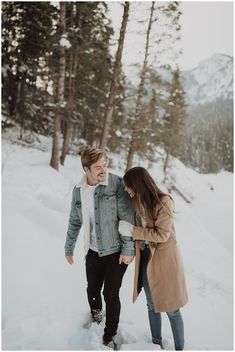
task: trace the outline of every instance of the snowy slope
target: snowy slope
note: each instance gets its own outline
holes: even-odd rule
[[[233,99],[233,57],[228,55],[218,54],[214,54],[209,58],[203,61],[195,68],[191,70],[183,72],[184,87],[186,94],[189,105],[195,105],[202,104],[214,101],[219,98],[222,99]]]
[[[92,326],[90,330],[83,329],[83,325],[87,318],[88,310],[82,236],[79,236],[75,252],[75,262],[72,267],[67,264],[64,257],[64,246],[73,185],[81,178],[82,171],[79,159],[71,156],[66,159],[66,163],[59,173],[48,166],[51,153],[10,144],[5,141],[2,150],[4,166],[2,178],[3,226],[2,252],[3,256],[2,267],[3,278],[2,283],[2,349],[16,350],[109,350],[101,344],[103,326]],[[176,185],[192,199],[192,203],[188,204],[175,193],[176,223],[177,235],[184,261],[190,301],[182,310],[185,323],[186,350],[229,350],[233,349],[232,263],[232,197],[233,175],[224,171],[217,175],[201,175],[185,167],[175,159],[170,174]],[[135,304],[131,302],[133,278],[133,263],[125,274],[121,293],[122,309],[120,322],[119,337],[122,350],[156,350],[160,348],[152,344],[148,325],[147,310],[143,292]],[[166,349],[174,350],[172,335],[167,317],[163,313],[163,338]],[[150,171],[158,182],[162,181],[161,166],[157,164]],[[115,172],[121,174],[121,169]]]

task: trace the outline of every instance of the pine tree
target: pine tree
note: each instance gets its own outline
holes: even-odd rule
[[[141,130],[140,111],[143,111],[142,117],[145,115],[143,107],[145,103],[146,99],[142,99],[146,93],[146,95],[151,94],[151,90],[146,85],[146,80],[148,71],[155,72],[157,77],[161,78],[161,85],[160,89],[163,89],[163,95],[169,95],[168,87],[170,86],[161,77],[161,73],[164,69],[166,72],[170,68],[172,69],[170,64],[175,62],[176,58],[180,55],[181,50],[177,43],[180,41],[180,28],[179,20],[181,13],[178,2],[173,2],[161,4],[156,2],[156,7],[153,15],[151,19],[151,30],[148,29],[146,34],[145,57],[140,76],[140,83],[137,95],[137,101],[136,106],[139,113],[135,114],[130,120],[132,129],[130,132],[131,136],[130,146],[127,159],[127,169],[131,167],[134,154],[139,153],[140,155],[142,146],[148,145],[149,155],[153,154],[154,147],[149,139],[148,130],[144,124],[145,128]],[[162,116],[162,111],[167,108],[162,106],[156,106],[159,110],[157,114],[158,121]],[[140,134],[143,140],[145,136],[145,144],[138,141]],[[161,93],[157,92],[156,98],[161,101]],[[158,127],[156,124],[156,128],[162,128],[163,124],[158,122]],[[145,120],[145,124],[152,123]],[[159,138],[157,138],[157,146],[159,142]],[[154,132],[151,138],[154,139]]]
[[[110,127],[108,139],[107,141],[108,149],[113,152],[119,153],[122,149],[126,149],[125,139],[123,135],[123,130],[125,126],[127,111],[125,106],[126,102],[126,82],[125,77],[121,67],[120,71],[117,90],[113,110],[112,123]]]
[[[111,67],[112,63],[111,56],[109,52],[109,41],[113,31],[106,14],[108,6],[104,3],[94,2],[79,2],[75,5],[78,6],[79,23],[74,34],[78,41],[78,61],[76,77],[79,77],[75,81],[75,104],[73,112],[73,121],[76,122],[76,130],[74,130],[72,138],[82,138],[86,140],[89,145],[98,145],[102,127],[102,123],[105,110],[111,77]]]
[[[164,129],[162,133],[161,140],[165,150],[165,154],[164,169],[165,176],[164,180],[166,180],[166,173],[169,161],[170,156],[180,157],[180,149],[183,142],[184,144],[184,124],[186,116],[186,111],[185,94],[180,77],[180,73],[179,68],[173,72],[172,77],[172,83],[171,83],[164,116]]]
[[[188,112],[185,129],[184,144],[181,149],[180,154],[180,158],[187,166],[192,167],[198,171],[204,173],[218,172],[223,169],[233,172],[233,102],[229,100],[225,100],[219,99],[219,100],[190,108]]]
[[[41,116],[43,104],[45,100],[45,96],[38,87],[38,81],[40,76],[44,74],[42,68],[42,63],[49,52],[51,44],[51,33],[53,30],[53,19],[55,15],[55,8],[50,3],[42,2],[4,2],[2,5],[2,38],[3,42],[2,47],[3,79],[3,104],[9,118],[21,124],[21,139],[25,128],[37,131],[37,126],[41,124],[37,116]]]

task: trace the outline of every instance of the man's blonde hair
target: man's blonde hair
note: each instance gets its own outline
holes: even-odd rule
[[[106,156],[105,152],[100,149],[91,147],[85,147],[80,151],[81,161],[83,168],[86,167],[90,168],[91,165],[95,163],[101,158],[103,157],[106,158]]]

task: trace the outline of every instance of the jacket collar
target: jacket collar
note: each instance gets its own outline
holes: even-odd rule
[[[85,173],[82,178],[78,184],[76,186],[77,188],[86,187],[87,185],[87,176]],[[101,185],[108,186],[108,178],[109,174],[107,171],[106,176],[106,177],[104,181],[97,184],[97,186]]]

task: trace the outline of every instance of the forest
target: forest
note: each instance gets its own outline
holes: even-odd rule
[[[108,2],[54,2],[2,2],[2,132],[16,125],[19,129],[19,139],[28,143],[39,134],[51,137],[52,144],[50,165],[57,170],[64,164],[68,154],[77,154],[82,146],[90,145],[116,153],[125,152],[126,170],[133,166],[137,157],[151,164],[163,159],[165,178],[173,156],[185,164],[203,173],[219,172],[221,170],[233,171],[233,111],[231,103],[219,102],[207,111],[208,105],[193,109],[188,106],[182,78],[182,73],[177,64],[177,58],[182,54],[181,41],[181,13],[180,2],[146,2],[146,17],[143,23],[136,23],[136,35],[138,35],[138,27],[145,28],[140,34],[144,39],[144,45],[141,49],[143,53],[138,62],[138,80],[135,85],[126,74],[122,63],[123,51],[131,11],[139,5],[135,2],[123,2],[118,40],[113,40],[114,32]]]

